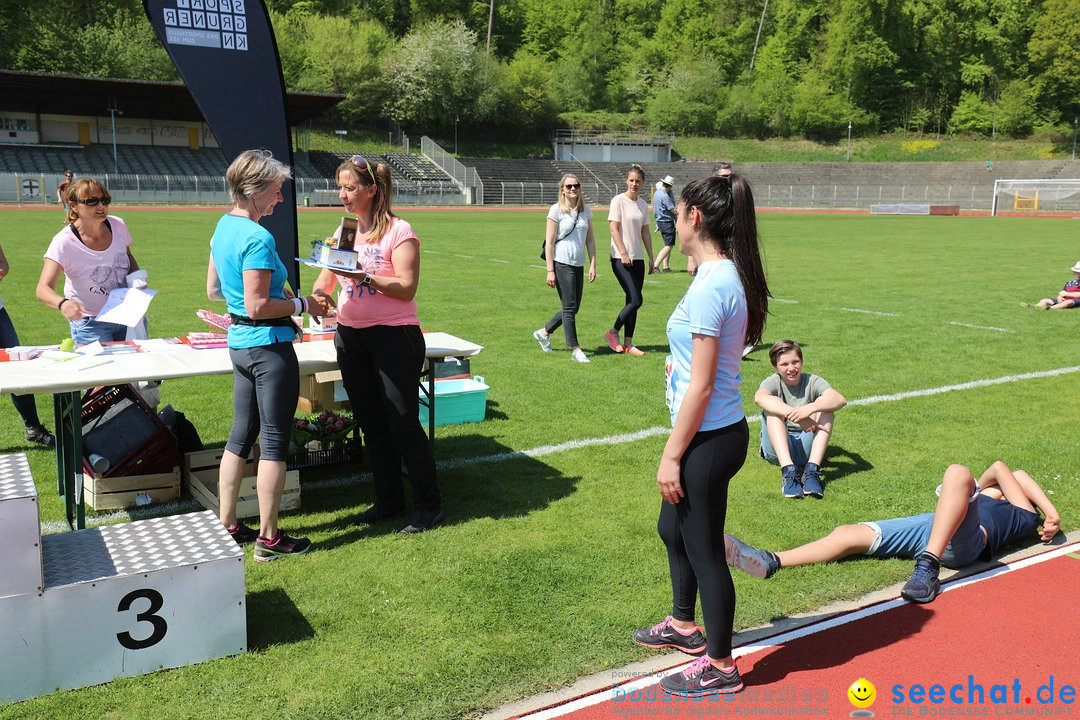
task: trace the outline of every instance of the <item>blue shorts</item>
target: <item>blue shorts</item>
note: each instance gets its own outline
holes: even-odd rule
[[[929,539],[934,516],[933,512],[887,520],[861,523],[874,530],[876,538],[866,555],[885,558],[897,557],[915,559],[924,551]],[[986,536],[980,525],[977,493],[969,500],[968,511],[941,558],[942,565],[951,568],[959,568],[976,561],[986,544]]]
[[[798,433],[788,432],[788,445],[793,464],[799,467],[805,466],[808,460],[814,437],[812,432],[803,431]],[[761,423],[760,456],[773,465],[779,465],[779,461],[767,432],[764,413]]]
[[[657,227],[662,237],[664,245],[668,247],[674,247],[676,243],[676,231],[673,223],[663,222],[657,223]]]

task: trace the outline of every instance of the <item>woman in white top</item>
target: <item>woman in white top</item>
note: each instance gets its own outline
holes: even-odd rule
[[[551,352],[550,334],[562,325],[567,347],[571,349],[571,359],[583,363],[590,362],[580,347],[576,332],[575,316],[580,308],[583,288],[585,257],[587,252],[589,260],[588,281],[594,282],[596,275],[595,243],[591,220],[591,210],[583,201],[580,182],[576,176],[567,174],[561,178],[559,202],[552,205],[547,216],[545,250],[547,268],[546,283],[557,290],[563,308],[554,314],[543,327],[532,333],[544,352]]]
[[[36,291],[39,300],[60,312],[69,323],[71,337],[79,344],[125,340],[128,329],[125,325],[97,321],[96,317],[105,304],[111,290],[128,287],[128,275],[140,269],[130,249],[132,237],[124,221],[108,213],[111,198],[104,186],[95,179],[81,178],[68,186],[66,195],[69,206],[66,225],[52,240],[46,252]],[[63,296],[55,290],[61,275],[65,277]]]
[[[627,191],[614,197],[611,202],[608,216],[611,240],[611,263],[614,274],[625,292],[626,303],[611,329],[604,334],[604,339],[613,352],[639,356],[645,355],[643,351],[634,346],[633,341],[638,309],[643,305],[642,290],[647,266],[649,274],[653,272],[654,262],[650,230],[648,224],[648,207],[646,201],[638,196],[645,179],[644,169],[634,163],[629,169],[626,182]],[[619,342],[619,330],[624,330],[624,340]],[[643,255],[647,253],[649,262],[646,267]]]

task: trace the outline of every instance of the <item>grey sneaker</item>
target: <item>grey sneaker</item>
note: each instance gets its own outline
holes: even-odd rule
[[[930,556],[923,554],[917,559],[915,568],[911,577],[905,584],[901,591],[901,596],[910,602],[926,604],[932,602],[940,592],[940,582],[939,577],[940,563]]]
[[[550,336],[542,334],[542,329],[537,329],[533,334],[534,339],[538,342],[541,348],[545,352],[551,352]]]
[[[773,576],[780,567],[779,559],[774,553],[751,546],[730,534],[724,534],[726,563],[758,579],[767,579]]]
[[[632,638],[635,643],[644,647],[657,648],[674,648],[689,654],[700,655],[706,648],[706,641],[699,627],[695,627],[692,633],[687,635],[674,627],[671,616],[667,616],[664,621],[650,628],[639,630],[632,633]]]
[[[685,670],[664,677],[659,684],[668,694],[692,697],[719,694],[733,694],[743,689],[743,682],[737,668],[733,667],[726,672],[713,666],[708,657],[704,656],[692,662]]]

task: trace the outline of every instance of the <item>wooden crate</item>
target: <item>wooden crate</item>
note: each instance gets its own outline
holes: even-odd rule
[[[173,468],[172,472],[143,475],[116,477],[102,477],[90,474],[85,474],[83,491],[85,504],[96,510],[116,509],[139,506],[178,499],[180,494],[180,468]]]
[[[218,481],[219,467],[224,450],[220,448],[184,453],[183,480],[184,489],[208,509],[217,512],[219,508]],[[259,511],[256,480],[258,457],[258,451],[256,447],[245,468],[245,476],[242,481],[237,506],[237,518],[259,517]],[[278,511],[295,510],[301,508],[299,477],[299,472],[295,470],[286,472],[284,489]]]

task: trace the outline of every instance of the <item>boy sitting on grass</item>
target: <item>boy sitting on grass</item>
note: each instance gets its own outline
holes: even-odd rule
[[[781,467],[783,495],[789,498],[799,498],[808,495],[821,499],[824,495],[819,470],[832,433],[835,412],[846,406],[846,399],[821,377],[802,371],[803,359],[801,347],[794,340],[782,340],[774,343],[769,352],[770,361],[776,372],[763,380],[754,397],[755,403],[762,408],[762,420],[760,453],[765,460]],[[805,467],[800,477],[799,465]]]
[[[939,567],[960,568],[979,559],[988,560],[1003,547],[1037,534],[1042,541],[1049,542],[1059,530],[1060,518],[1057,510],[1036,482],[1023,470],[1012,471],[1003,461],[995,461],[976,482],[969,468],[955,463],[945,471],[935,511],[907,517],[839,526],[824,537],[793,549],[776,553],[752,547],[731,534],[725,535],[726,560],[729,564],[757,578],[770,578],[781,568],[836,561],[857,554],[888,558],[897,557],[917,559],[914,572],[901,591],[901,596],[910,602],[929,603],[939,594]],[[1040,510],[1045,518],[1039,533]]]
[[[1062,289],[1057,295],[1056,299],[1045,298],[1033,305],[1029,303],[1021,303],[1021,307],[1035,307],[1045,309],[1066,309],[1080,307],[1080,261],[1071,268],[1074,276],[1072,280],[1066,282]]]

